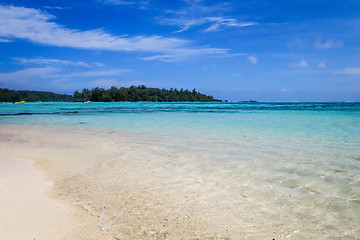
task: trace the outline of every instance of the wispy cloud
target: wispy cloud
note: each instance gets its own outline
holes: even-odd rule
[[[289,66],[292,67],[299,68],[303,68],[309,66],[308,62],[305,60],[303,59],[298,62],[290,63]]]
[[[243,27],[252,26],[258,24],[255,22],[240,22],[235,19],[231,18],[217,17],[207,17],[206,19],[211,23],[213,24],[205,30],[206,32],[219,30],[222,27]]]
[[[236,28],[251,26],[258,24],[259,23],[253,22],[240,22],[237,20],[233,18],[219,17],[197,17],[191,18],[185,17],[179,16],[181,17],[173,18],[164,18],[159,21],[164,25],[177,26],[181,29],[174,32],[182,32],[190,29],[197,26],[201,26],[203,25],[207,28],[203,31],[205,32],[211,32],[223,30],[224,28],[231,27],[238,27]]]
[[[204,18],[186,18],[180,17],[178,18],[166,18],[160,19],[160,23],[166,25],[172,26],[176,26],[180,27],[180,29],[176,31],[173,32],[176,33],[177,33],[185,31],[195,26],[199,26],[204,24],[206,23],[206,19]]]
[[[210,70],[208,67],[203,66],[201,69],[201,70],[203,73],[207,73],[211,71]]]
[[[354,75],[360,75],[360,68],[346,68],[343,70],[337,71],[334,73],[339,74]]]
[[[63,10],[71,9],[71,7],[67,7],[53,6],[46,6],[43,8],[48,9]]]
[[[149,0],[143,0],[141,1],[137,0],[133,1],[125,0],[99,0],[97,1],[101,2],[105,4],[114,5],[115,5],[134,6],[139,8],[137,9],[147,9],[149,5]]]
[[[188,0],[184,0],[188,5],[180,9],[174,10],[167,10],[166,13],[171,16],[158,18],[161,24],[172,26],[178,26],[180,29],[174,32],[182,32],[198,26],[205,26],[204,32],[208,32],[219,31],[231,27],[243,27],[252,26],[258,24],[257,22],[240,21],[234,18],[228,17],[223,16],[224,12],[228,12],[230,8],[226,2],[214,5],[204,5],[202,1]]]
[[[318,40],[314,43],[314,47],[320,49],[321,49],[338,48],[342,46],[343,44],[342,42],[338,41],[328,40],[323,42]]]
[[[325,49],[338,48],[343,46],[343,42],[341,41],[335,41],[331,39],[324,41],[318,39],[316,41],[298,37],[296,37],[296,38],[289,42],[288,45],[289,47],[294,48],[292,47],[301,48],[308,48]]]
[[[187,59],[191,57],[192,59],[205,56],[209,57],[210,56],[222,56],[231,57],[235,55],[237,56],[241,56],[244,54],[228,54],[229,49],[209,48],[198,49],[194,48],[196,49],[177,49],[172,51],[168,51],[170,52],[166,54],[153,55],[153,56],[144,57],[143,60],[159,60],[167,62],[172,62],[181,61]]]
[[[0,42],[8,43],[6,42],[12,42],[12,40],[3,38],[0,38]]]
[[[151,37],[140,36],[129,38],[121,36],[114,36],[107,33],[100,29],[84,31],[73,29],[69,29],[50,21],[56,17],[32,8],[5,6],[0,6],[0,34],[1,36],[11,38],[21,38],[44,44],[62,47],[69,47],[89,49],[96,49],[120,51],[151,51],[155,52],[162,51],[178,47],[183,47],[189,41],[175,38],[164,38],[160,36],[149,36]]]
[[[7,72],[0,73],[0,85],[5,85],[11,88],[22,89],[26,88],[29,89],[38,89],[42,90],[51,89],[63,89],[71,91],[85,87],[106,87],[112,82],[114,86],[114,81],[104,81],[104,79],[115,79],[131,70],[126,69],[114,68],[106,68],[103,64],[97,63],[88,63],[80,61],[71,61],[55,59],[35,58],[36,59],[16,58],[15,60],[20,64],[25,66],[25,68],[17,71]]]
[[[323,69],[327,68],[326,64],[324,62],[320,62],[322,63],[319,63],[317,67],[321,69]]]
[[[48,75],[59,71],[59,69],[55,67],[37,67],[33,68],[28,68],[12,72],[0,73],[0,83],[3,85],[10,86],[8,87],[22,89],[27,87],[28,86],[36,80],[42,79]]]
[[[69,29],[52,21],[56,17],[47,13],[34,9],[22,7],[6,6],[0,5],[0,37],[26,39],[38,43],[61,47],[68,47],[84,49],[97,50],[124,51],[138,51],[148,53],[161,53],[161,55],[174,55],[173,52],[187,52],[188,57],[192,53],[197,56],[203,53],[206,55],[211,54],[227,54],[228,49],[217,49],[206,47],[193,47],[191,42],[187,40],[176,38],[167,38],[160,36],[141,36],[131,37],[111,35],[100,29],[83,31],[75,29]],[[154,57],[153,59],[163,59]]]
[[[93,81],[89,82],[88,86],[91,88],[99,87],[107,89],[107,88],[111,88],[113,86],[117,86],[117,87],[121,85],[121,82],[117,79],[100,78]]]
[[[117,0],[97,0],[106,4],[121,5],[132,5],[136,3],[133,1]]]
[[[69,72],[71,73],[61,71],[60,73],[52,74],[47,75],[47,77],[52,78],[63,78],[70,79],[78,77],[101,77],[114,76],[118,76],[123,74],[127,72],[129,72],[129,70],[125,69],[111,69],[109,70],[101,70],[87,71],[83,71]]]
[[[105,65],[101,63],[88,63],[81,61],[72,61],[56,59],[36,58],[13,58],[20,64],[26,64],[45,65],[60,65],[76,67],[84,67],[88,68],[93,67],[104,67]]]
[[[14,80],[19,81],[20,79],[27,80],[35,78],[39,79],[48,80],[52,80],[60,78],[63,79],[71,79],[84,77],[88,78],[99,77],[118,76],[130,71],[126,69],[111,69],[103,70],[81,71],[71,71],[67,68],[56,67],[50,66],[46,66],[44,67],[32,67],[12,72],[0,73],[0,77],[1,81],[5,82],[14,81]]]
[[[251,55],[247,57],[248,61],[250,61],[251,64],[256,65],[258,64],[258,60],[257,56],[253,55]]]

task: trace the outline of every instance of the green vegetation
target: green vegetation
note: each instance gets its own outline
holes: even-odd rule
[[[121,101],[138,102],[207,102],[222,101],[213,98],[212,96],[208,96],[200,93],[195,90],[192,91],[180,89],[180,90],[170,88],[169,90],[164,89],[152,88],[148,88],[143,85],[139,86],[132,86],[128,88],[120,88],[112,87],[107,90],[100,88],[95,88],[91,90],[87,89],[83,89],[82,92],[75,91],[74,96],[74,101],[79,101],[86,102],[84,101],[105,102],[117,102]]]
[[[202,94],[196,91],[195,89],[191,91],[182,89],[178,90],[176,88],[167,90],[166,89],[150,88],[143,85],[139,86],[132,86],[128,88],[120,87],[122,88],[112,87],[109,89],[98,88],[88,89],[84,89],[80,92],[76,90],[73,96],[64,94],[58,94],[50,92],[17,90],[1,89],[0,87],[0,102],[13,102],[22,101],[33,102],[40,101],[44,102],[61,101],[69,101],[84,102],[88,101],[99,102],[119,102],[123,101],[134,102],[216,102],[221,102],[221,100],[214,99],[213,97]]]
[[[46,102],[56,102],[73,101],[73,97],[70,95],[62,94],[58,94],[50,92],[40,91],[15,90],[12,90],[0,88],[0,102],[16,102],[20,101],[35,102],[39,101]]]

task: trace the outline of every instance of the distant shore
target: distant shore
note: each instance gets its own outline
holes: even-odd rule
[[[132,86],[127,88],[123,87],[118,88],[114,86],[108,89],[99,88],[99,87],[91,89],[84,89],[80,92],[76,90],[72,95],[64,94],[59,94],[51,92],[20,90],[13,90],[0,88],[0,102],[19,102],[23,101],[32,102],[57,102],[55,101],[64,102],[142,102],[221,102],[221,100],[216,99],[211,96],[206,95],[199,92],[194,89],[192,91],[181,89],[180,90],[171,88],[169,89],[149,88],[143,85],[138,86]]]

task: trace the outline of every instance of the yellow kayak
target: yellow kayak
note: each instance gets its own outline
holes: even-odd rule
[[[24,101],[20,101],[18,102],[14,102],[14,104],[24,104],[26,102]]]

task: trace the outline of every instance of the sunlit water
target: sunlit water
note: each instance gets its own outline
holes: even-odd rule
[[[0,124],[67,126],[100,130],[128,132],[142,135],[142,143],[149,146],[154,155],[162,155],[161,167],[171,174],[166,177],[180,188],[186,185],[188,193],[201,194],[201,200],[210,202],[216,198],[220,204],[236,208],[243,201],[256,202],[260,214],[264,214],[264,219],[271,218],[278,219],[282,223],[289,221],[291,232],[281,235],[285,237],[300,231],[307,232],[327,238],[326,236],[351,239],[360,237],[360,103],[86,103],[28,103],[20,105],[8,104],[0,104]],[[196,181],[188,177],[200,176]],[[175,189],[168,188],[169,193]],[[165,154],[171,159],[166,160]]]

